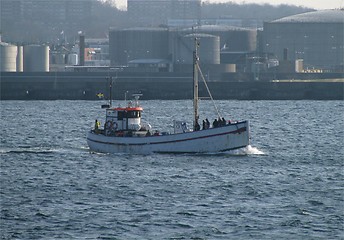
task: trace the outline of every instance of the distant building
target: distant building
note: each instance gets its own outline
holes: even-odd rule
[[[1,20],[13,19],[20,20],[30,19],[37,20],[44,20],[44,22],[55,21],[53,22],[58,23],[68,21],[70,17],[76,18],[82,20],[90,17],[92,13],[92,3],[97,2],[97,0],[61,0],[57,1],[45,0],[1,0]]]
[[[200,19],[201,7],[201,0],[128,0],[127,5],[128,13],[131,24],[138,26],[153,26],[166,25],[169,19]]]
[[[1,0],[0,5],[0,17],[1,21],[0,22],[4,22],[4,20],[12,21],[21,19],[22,18],[22,14],[21,7],[22,0]]]
[[[262,51],[275,54],[279,60],[283,60],[284,49],[287,49],[287,59],[293,61],[299,59],[303,59],[303,64],[305,69],[309,69],[334,70],[343,69],[344,51],[344,10],[323,10],[295,15],[287,17],[270,22],[266,22],[264,25],[263,37],[260,41],[260,46]]]
[[[5,27],[13,25],[11,23],[24,23],[28,21],[36,23],[44,29],[53,32],[69,31],[67,29],[73,29],[80,26],[81,23],[89,22],[94,13],[94,6],[97,0],[1,0],[0,7],[0,20],[3,32],[10,31]]]
[[[86,39],[85,41],[86,45],[85,52],[85,65],[90,66],[108,66],[110,65],[109,54],[109,40],[107,39]]]

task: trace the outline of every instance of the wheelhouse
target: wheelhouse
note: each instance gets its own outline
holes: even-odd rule
[[[106,135],[110,135],[116,132],[121,131],[136,131],[140,130],[141,126],[141,112],[144,110],[140,107],[129,107],[123,108],[120,107],[116,108],[110,108],[106,110],[106,120],[104,128],[105,130]]]

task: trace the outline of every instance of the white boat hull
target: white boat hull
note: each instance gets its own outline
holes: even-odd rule
[[[97,134],[92,131],[89,132],[87,136],[87,142],[91,151],[107,153],[129,153],[138,154],[161,153],[198,153],[221,152],[245,147],[249,145],[249,121],[244,121],[216,128],[212,128],[205,130],[175,134],[141,137],[122,137],[106,136],[102,134]]]

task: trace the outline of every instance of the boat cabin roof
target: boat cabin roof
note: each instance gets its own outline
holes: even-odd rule
[[[116,107],[118,108],[113,108],[113,110],[118,111],[143,111],[143,108],[139,107],[127,107],[121,108],[123,107]]]

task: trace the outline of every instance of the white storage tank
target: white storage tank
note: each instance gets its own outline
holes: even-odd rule
[[[299,73],[304,71],[303,59],[296,59],[295,62],[295,72]]]
[[[23,72],[23,46],[17,46],[17,53],[16,64],[16,68],[17,72]]]
[[[1,72],[16,72],[17,70],[16,61],[17,63],[17,46],[12,45],[7,43],[0,42],[0,62]]]
[[[190,28],[186,28],[181,30],[177,30],[174,34],[186,34],[199,33],[208,34],[220,37],[220,41],[221,51],[230,52],[248,52],[256,50],[256,46],[257,30],[223,25],[203,25]]]
[[[53,55],[54,63],[57,64],[61,65],[65,64],[65,54],[59,53],[57,53]]]
[[[189,34],[177,40],[177,44],[174,44],[175,48],[174,53],[175,51],[175,63],[180,64],[192,64],[193,60],[194,42],[196,37],[200,43],[199,54],[201,63],[208,64],[220,64],[220,38],[221,37],[207,34],[196,33],[198,34]]]
[[[49,72],[49,48],[48,46],[38,45],[27,45],[25,46],[24,47],[24,72]]]
[[[72,66],[78,65],[78,54],[76,54],[72,53],[74,54],[69,54],[67,60],[67,64],[70,65],[74,65]]]

